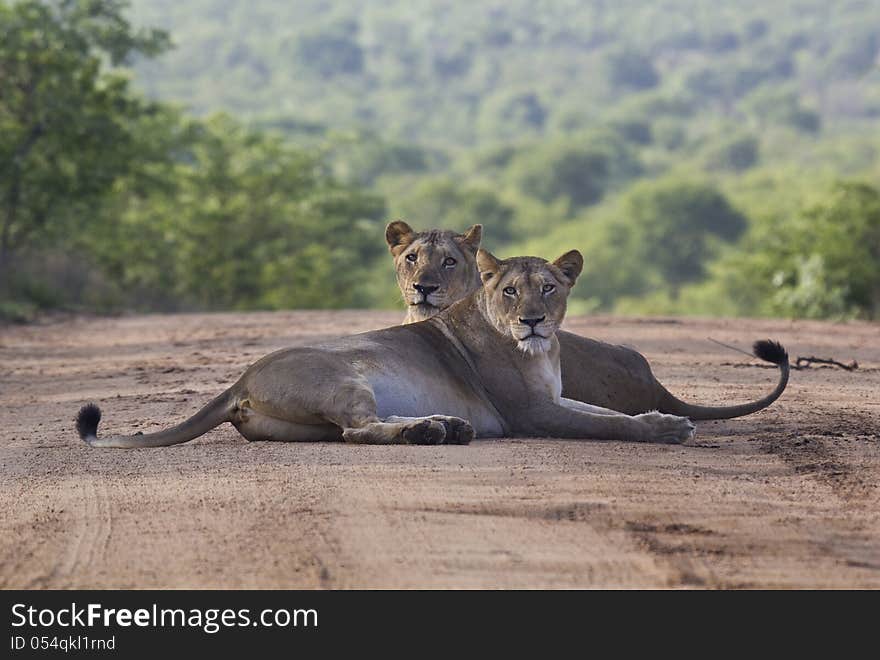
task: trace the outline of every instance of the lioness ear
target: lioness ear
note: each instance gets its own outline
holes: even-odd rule
[[[481,279],[484,283],[490,280],[493,276],[497,274],[501,264],[499,260],[486,250],[478,249],[476,256],[477,264]]]
[[[405,222],[401,220],[391,222],[386,226],[385,237],[390,250],[394,253],[395,249],[401,246],[408,245],[412,240],[414,233],[413,229]]]
[[[480,245],[482,234],[482,224],[476,224],[472,226],[463,234],[458,239],[459,243],[471,250],[471,252],[476,253]]]
[[[570,281],[570,287],[574,285],[583,268],[583,258],[580,252],[576,250],[572,250],[567,252],[555,260],[553,264],[562,271],[563,275]]]

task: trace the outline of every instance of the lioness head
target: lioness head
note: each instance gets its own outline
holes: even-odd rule
[[[513,338],[521,350],[531,355],[543,353],[550,349],[552,338],[565,316],[568,295],[583,267],[583,256],[576,250],[567,252],[552,263],[538,257],[516,257],[500,261],[487,251],[480,249],[476,258],[484,290],[484,313],[498,331]]]
[[[463,234],[447,231],[435,230],[416,232],[404,221],[394,221],[386,227],[386,240],[395,262],[398,285],[409,308],[406,322],[412,322],[426,319],[480,288],[480,281],[476,265],[476,255],[481,239],[482,225],[474,225]]]

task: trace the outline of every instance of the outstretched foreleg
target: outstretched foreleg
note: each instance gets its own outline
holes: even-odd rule
[[[559,400],[560,405],[570,409],[590,414],[601,415],[625,415],[625,413],[602,407],[563,397]]]
[[[687,418],[662,414],[655,411],[635,416],[603,414],[597,414],[558,404],[543,404],[524,410],[517,426],[518,433],[559,438],[609,440],[679,444],[693,438],[695,427]]]

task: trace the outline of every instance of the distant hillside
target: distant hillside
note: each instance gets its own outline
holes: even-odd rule
[[[133,17],[138,24],[169,27],[177,47],[172,53],[137,66],[137,83],[152,95],[181,102],[200,113],[222,109],[243,117],[286,121],[289,127],[311,122],[334,127],[367,127],[379,131],[384,137],[435,145],[467,145],[572,132],[601,121],[613,120],[637,139],[655,127],[664,141],[680,139],[673,119],[687,117],[691,129],[712,130],[712,124],[726,118],[739,123],[782,123],[808,135],[824,130],[861,131],[877,127],[880,114],[880,3],[863,0],[733,0],[719,4],[702,0],[588,1],[494,0],[476,3],[447,0],[296,0],[135,0]]]

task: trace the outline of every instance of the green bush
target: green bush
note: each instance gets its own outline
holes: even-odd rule
[[[553,145],[522,152],[510,165],[510,177],[523,192],[547,203],[563,198],[574,208],[596,203],[602,197],[609,184],[611,173],[610,157],[605,151],[590,147],[581,147],[570,145]]]
[[[660,82],[660,77],[650,58],[640,53],[627,49],[611,52],[605,57],[604,64],[605,75],[611,85],[616,88],[649,89],[656,86]]]
[[[710,169],[740,172],[755,166],[759,159],[759,142],[757,138],[751,135],[739,135],[728,139],[708,150],[705,157],[705,164]]]
[[[747,219],[733,207],[722,193],[709,184],[670,179],[639,183],[625,195],[621,223],[627,226],[632,237],[632,251],[641,268],[655,269],[674,294],[685,283],[696,281],[704,277],[706,266],[716,251],[716,241],[730,242],[740,237],[747,228]]]
[[[479,124],[481,134],[488,137],[513,138],[523,135],[538,133],[543,129],[549,113],[537,93],[530,91],[514,91],[501,93],[488,99],[480,110]]]
[[[725,282],[727,292],[748,291],[750,296],[742,302],[741,310],[758,310],[763,314],[818,318],[853,316],[874,319],[880,318],[880,190],[864,183],[840,183],[820,202],[811,204],[794,215],[782,218],[768,218],[754,226],[740,253],[728,257],[720,264],[717,279]]]
[[[492,190],[483,187],[463,186],[450,179],[425,179],[400,204],[398,214],[418,228],[438,228],[462,231],[475,224],[485,225],[484,245],[491,248],[510,241],[513,235],[514,208],[500,199]]]
[[[520,149],[512,160],[507,173],[508,179],[523,192],[545,203],[550,203],[561,200],[568,204],[572,212],[598,202],[609,189],[639,175],[642,166],[630,147],[614,133],[600,132],[574,138],[565,142],[546,142],[533,147]]]
[[[305,34],[300,37],[297,44],[297,55],[301,65],[323,77],[330,77],[338,75],[353,75],[360,74],[364,68],[364,54],[355,37],[353,28],[349,26],[339,26],[326,31],[322,31]]]

